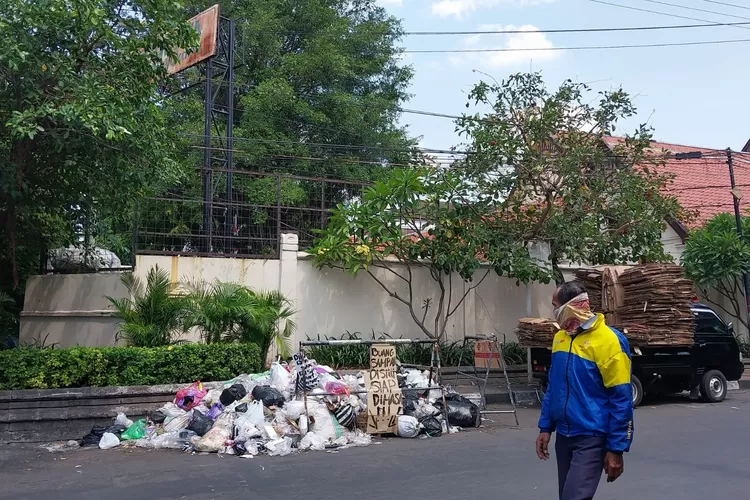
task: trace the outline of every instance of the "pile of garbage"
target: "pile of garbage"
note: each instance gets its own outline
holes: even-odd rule
[[[151,412],[145,418],[133,421],[120,412],[111,426],[94,426],[82,440],[79,446],[109,449],[121,446],[157,449],[175,449],[192,452],[212,452],[249,457],[258,455],[285,456],[297,450],[313,450],[318,451],[370,445],[373,437],[362,430],[367,414],[367,397],[363,372],[356,375],[341,375],[327,366],[318,366],[311,360],[299,368],[283,363],[274,363],[268,372],[251,375],[243,374],[210,391],[199,381],[178,391],[174,400]],[[398,436],[403,438],[436,437],[444,433],[457,432],[460,427],[478,427],[481,423],[480,410],[475,404],[456,393],[445,394],[429,372],[399,367],[397,377],[403,396],[403,414],[398,416]]]

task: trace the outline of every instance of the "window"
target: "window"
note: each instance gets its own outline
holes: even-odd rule
[[[699,310],[693,312],[696,323],[696,333],[711,334],[721,334],[726,335],[727,331],[726,327],[720,319],[716,315],[716,314],[710,311],[705,311]]]

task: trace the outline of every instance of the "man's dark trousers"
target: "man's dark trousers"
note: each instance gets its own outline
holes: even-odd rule
[[[558,468],[559,500],[589,500],[593,499],[603,472],[604,457],[606,453],[605,444],[607,438],[595,436],[584,436],[568,437],[556,434],[555,448]]]

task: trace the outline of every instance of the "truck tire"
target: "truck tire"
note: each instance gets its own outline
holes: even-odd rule
[[[726,397],[728,388],[728,384],[726,378],[720,370],[710,370],[703,375],[700,385],[700,393],[704,401],[712,403],[722,402]]]
[[[631,383],[633,402],[633,406],[634,408],[638,407],[641,403],[644,394],[643,387],[641,382],[636,375],[631,375]]]

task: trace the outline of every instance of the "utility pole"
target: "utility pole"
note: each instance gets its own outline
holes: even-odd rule
[[[726,148],[727,164],[729,169],[731,188],[731,192],[733,199],[734,211],[735,215],[738,238],[742,239],[743,235],[742,224],[742,220],[740,210],[740,203],[741,193],[736,189],[736,185],[734,173],[732,152],[731,148]],[[746,304],[746,309],[748,313],[748,318],[750,321],[750,277],[747,272],[743,274],[744,292]]]

